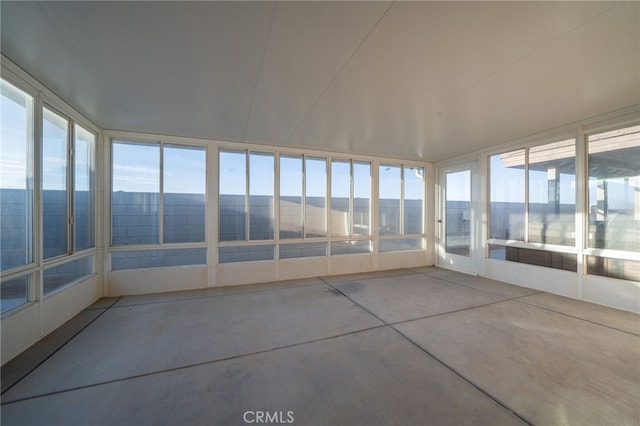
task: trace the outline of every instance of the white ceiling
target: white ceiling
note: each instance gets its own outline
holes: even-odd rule
[[[441,160],[640,103],[640,2],[121,2],[1,2],[1,52],[103,128],[297,147],[431,161]]]

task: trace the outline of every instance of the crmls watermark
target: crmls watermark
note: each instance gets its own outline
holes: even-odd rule
[[[289,424],[294,423],[294,411],[272,411],[274,412],[266,411],[245,411],[243,415],[243,419],[245,423],[250,424]]]

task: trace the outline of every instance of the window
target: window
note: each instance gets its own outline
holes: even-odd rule
[[[515,240],[552,245],[575,246],[575,209],[577,184],[575,175],[576,161],[575,138],[490,156],[490,238],[498,240]],[[510,245],[506,242],[497,241],[489,245],[488,254],[490,258],[577,272],[577,254]]]
[[[0,79],[0,116],[1,134],[0,155],[0,234],[2,283],[1,296],[3,314],[34,299],[41,281],[44,286],[44,294],[48,295],[87,276],[93,275],[93,256],[70,257],[70,261],[60,264],[59,257],[95,247],[95,169],[96,135],[47,105],[42,107],[41,123],[34,123],[34,98],[5,81]],[[36,218],[43,221],[37,241],[34,226]],[[34,135],[35,128],[41,128],[41,140],[35,141]],[[42,247],[39,259],[35,259],[35,245]],[[36,195],[40,201],[38,213],[34,209]],[[36,185],[35,176],[40,177],[40,184]],[[35,152],[39,152],[39,158],[35,159]]]
[[[0,314],[3,314],[28,303],[30,299],[29,289],[32,277],[32,274],[29,274],[2,281],[0,291]]]
[[[315,157],[305,157],[305,183],[304,230],[305,237],[326,237],[326,197],[327,193],[326,186],[327,175],[326,166],[326,159]]]
[[[303,193],[303,160],[302,156],[291,156],[281,155],[280,160],[280,238],[303,238],[303,209],[302,205]]]
[[[346,241],[335,241],[331,242],[331,256],[339,255],[362,254],[372,253],[372,244],[371,240],[348,240]]]
[[[502,240],[515,240],[536,243],[571,246],[575,246],[575,212],[576,190],[575,165],[575,139],[561,141],[490,156],[490,238]],[[528,211],[528,221],[524,213]]]
[[[379,235],[395,235],[401,233],[401,195],[402,193],[401,166],[381,165],[379,168]]]
[[[87,256],[82,258],[51,267],[44,270],[43,276],[44,296],[49,296],[55,292],[93,274],[93,256]]]
[[[522,149],[502,154],[490,156],[490,238],[506,240],[517,240],[524,241],[525,203],[525,150]]]
[[[92,133],[75,124],[74,173],[74,217],[75,231],[74,238],[75,250],[79,251],[90,248],[95,247],[95,213],[94,209],[95,201],[95,163],[94,165],[96,136]]]
[[[404,185],[403,204],[404,224],[404,234],[422,234],[424,221],[423,216],[424,173],[424,168],[403,166]]]
[[[327,255],[327,243],[323,242],[311,242],[308,243],[281,244],[279,250],[279,258],[282,259],[300,258],[309,257],[321,257]]]
[[[274,153],[221,150],[219,154],[220,169],[219,188],[219,241],[270,240],[274,238],[274,164]]]
[[[2,249],[0,253],[0,272],[33,263],[34,177],[33,98],[4,80],[0,80],[0,129],[1,133],[0,156],[0,242]],[[5,312],[5,304],[4,300],[5,282],[2,286],[3,312]]]
[[[197,147],[174,145],[163,145],[163,152],[163,243],[182,243],[205,242],[206,172],[206,150],[202,147]]]
[[[370,220],[371,168],[370,163],[346,160],[332,160],[331,167],[331,235],[335,237],[365,236],[370,235]]]
[[[326,202],[327,194],[326,159],[318,157],[309,157],[298,155],[280,155],[280,238],[284,239],[291,238],[302,238],[325,237],[327,232],[326,221]]]
[[[611,258],[596,256],[587,256],[587,273],[590,274],[603,276],[640,282],[640,262],[631,260]]]
[[[69,126],[68,120],[44,107],[43,116],[42,167],[43,237],[44,260],[69,253],[68,240],[68,219],[69,215],[68,208],[69,201],[67,187],[67,161]]]
[[[589,205],[589,222],[588,247],[593,248],[640,252],[640,125],[627,128],[588,136]]]
[[[247,187],[247,166],[246,151],[220,150],[219,155],[219,241],[231,241],[246,240]]]
[[[147,244],[205,242],[205,233],[206,153],[204,147],[199,147],[154,143],[139,143],[124,141],[114,141],[112,147],[113,151],[112,168],[112,240],[113,246]],[[162,210],[162,226],[159,224]]]
[[[547,267],[549,268],[566,270],[576,272],[577,270],[577,255],[569,253],[562,253],[544,250],[531,249],[527,248],[501,245],[489,244],[489,258],[496,259]]]
[[[160,144],[142,144],[120,141],[114,141],[112,148],[112,245],[148,244],[159,243],[160,175]]]
[[[94,175],[95,135],[46,106],[43,110],[42,143],[42,184],[43,256],[45,260],[95,247],[94,193],[95,189]],[[47,296],[59,290],[93,274],[93,256],[88,256],[51,267],[45,267],[43,274],[44,295]]]
[[[206,264],[206,249],[202,248],[189,248],[185,249],[140,250],[121,252],[113,252],[111,255],[111,270],[139,269],[177,266],[196,265],[202,265]]]
[[[576,200],[575,157],[575,139],[568,140],[530,148],[528,159],[529,193],[528,212],[528,242],[571,246],[575,246],[575,204]]]
[[[274,260],[275,246],[273,245],[249,245],[251,246],[244,245],[242,246],[219,247],[219,257],[218,262],[221,264],[228,263],[252,261],[270,260]]]
[[[445,249],[447,253],[470,257],[471,253],[471,170],[463,170],[462,171],[448,172],[445,177],[445,230],[444,234],[445,240]]]
[[[424,238],[403,238],[401,239],[383,239],[379,241],[379,249],[380,253],[396,251],[413,250],[420,250],[424,248]]]
[[[371,235],[370,221],[371,207],[370,209],[371,191],[371,164],[367,162],[353,161],[353,196],[352,209],[352,236],[367,236]]]
[[[274,153],[250,152],[249,196],[249,206],[250,240],[274,240],[274,187],[275,177],[274,166]]]
[[[204,245],[206,238],[205,232],[206,202],[206,151],[204,147],[152,142],[148,143],[114,140],[112,144],[112,246],[121,246],[156,244],[167,246],[151,250],[118,250],[111,253],[111,270],[176,266],[199,265],[206,264],[206,247],[183,248],[172,248],[171,244],[175,243]]]
[[[332,160],[331,171],[331,236],[342,236],[346,237],[351,235],[351,217],[352,207],[351,202],[352,198],[351,181],[351,162],[347,160]]]
[[[401,235],[422,234],[424,218],[423,214],[424,192],[424,169],[419,167],[392,165],[381,164],[379,168],[379,235]]]

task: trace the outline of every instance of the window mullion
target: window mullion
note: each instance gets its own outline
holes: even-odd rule
[[[26,208],[28,217],[26,219],[29,223],[25,223],[27,231],[26,241],[27,240],[29,256],[29,263],[34,263],[39,266],[42,265],[42,214],[40,213],[42,210],[41,158],[43,107],[42,99],[39,94],[33,101],[31,107],[32,110],[26,126],[29,139],[27,146],[27,182],[25,182],[25,187],[27,191]],[[31,294],[37,298],[35,292]]]
[[[524,205],[525,210],[524,213],[524,241],[529,243],[529,148],[525,148],[524,159],[524,180],[525,184],[524,195],[525,196]]]
[[[400,180],[400,198],[399,221],[399,235],[405,235],[404,207],[405,201],[404,203],[405,193],[405,169],[404,165],[400,165],[400,172],[401,173]]]
[[[302,188],[301,207],[300,212],[301,210],[300,221],[301,219],[302,239],[306,238],[306,223],[305,219],[306,215],[306,162],[307,158],[306,154],[302,156]]]
[[[159,171],[159,195],[158,193],[159,201],[158,234],[158,243],[162,245],[164,242],[164,176],[164,143],[160,140],[159,147],[159,154],[160,158]]]
[[[75,167],[75,130],[73,120],[67,120],[68,131],[67,144],[67,183],[66,181],[67,190],[67,251],[69,255],[75,252],[74,231],[75,233],[75,214],[74,205],[75,199],[74,195]]]
[[[245,155],[245,207],[244,205],[245,213],[245,241],[250,241],[250,213],[251,209],[250,194],[250,157],[251,153],[248,149]]]
[[[353,231],[354,225],[354,204],[355,206],[354,197],[354,161],[352,158],[350,161],[350,185],[349,208],[349,216],[348,220],[349,232],[349,237],[353,237],[354,233]]]

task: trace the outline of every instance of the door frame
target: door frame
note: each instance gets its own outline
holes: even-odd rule
[[[479,262],[481,258],[479,239],[479,235],[480,227],[478,209],[480,199],[479,188],[478,160],[461,163],[438,168],[438,192],[437,196],[438,200],[438,205],[436,213],[436,237],[434,243],[436,265],[441,267],[471,274],[478,275],[479,271]],[[470,253],[469,257],[446,252],[445,244],[446,238],[446,175],[450,173],[461,172],[466,170],[470,171],[470,216],[469,221]]]

